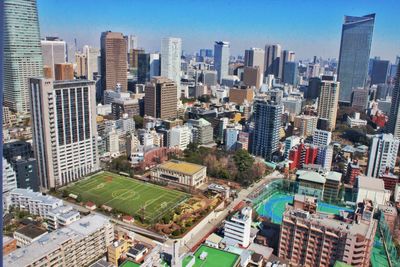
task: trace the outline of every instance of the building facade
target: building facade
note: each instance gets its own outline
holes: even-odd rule
[[[175,82],[176,86],[176,96],[179,100],[181,94],[180,90],[181,70],[181,64],[182,44],[182,40],[179,38],[170,37],[162,38],[161,45],[161,76],[165,77]]]
[[[388,171],[392,173],[395,167],[400,140],[396,138],[390,134],[380,134],[382,135],[377,135],[372,139],[372,143],[369,152],[368,165],[366,175],[377,178]]]
[[[230,47],[230,43],[228,42],[220,41],[216,41],[214,45],[214,68],[217,72],[217,81],[220,85],[222,81],[222,79],[227,77],[229,73],[229,67]]]
[[[321,89],[318,101],[318,117],[320,118],[327,119],[328,123],[328,130],[334,130],[336,125],[337,109],[338,108],[339,94],[340,83],[332,80],[321,80]]]
[[[176,83],[172,80],[164,77],[154,77],[150,83],[146,84],[145,90],[144,105],[144,114],[155,118],[166,119],[172,119],[177,117],[177,102],[176,93],[177,87]]]

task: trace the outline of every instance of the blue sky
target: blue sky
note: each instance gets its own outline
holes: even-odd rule
[[[138,35],[139,46],[149,51],[159,50],[161,38],[165,36],[181,37],[183,41],[183,49],[187,52],[194,52],[201,48],[212,47],[215,40],[231,41],[231,53],[235,55],[244,53],[244,49],[251,47],[263,47],[267,43],[280,43],[283,48],[295,51],[298,58],[311,58],[313,55],[338,58],[341,29],[344,15],[363,15],[376,12],[376,18],[371,56],[378,56],[393,61],[396,55],[400,55],[400,0],[265,0],[261,1],[241,0],[220,1],[204,0],[181,1],[167,0],[162,1],[130,0],[38,0],[39,17],[42,36],[51,35],[59,36],[72,44],[75,37],[79,48],[86,44],[99,47],[100,32],[108,30]]]

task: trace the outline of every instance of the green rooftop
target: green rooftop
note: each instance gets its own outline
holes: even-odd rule
[[[140,267],[140,264],[133,262],[129,260],[127,260],[121,264],[120,267]]]
[[[187,256],[183,261],[183,267],[186,267],[191,261],[194,257],[195,262],[193,267],[222,267],[220,266],[228,267],[232,267],[236,265],[239,259],[239,255],[206,246],[207,245],[201,245],[197,250],[193,256]],[[204,261],[200,259],[201,252],[206,252],[208,255]]]
[[[350,265],[340,261],[336,261],[334,265],[334,267],[353,267]]]

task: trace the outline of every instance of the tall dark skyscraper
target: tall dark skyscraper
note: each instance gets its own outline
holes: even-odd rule
[[[256,100],[254,106],[254,130],[253,134],[251,151],[254,155],[263,157],[268,161],[272,160],[273,153],[278,150],[279,138],[279,132],[281,125],[281,115],[283,110],[283,106],[280,101],[262,100]]]
[[[371,85],[375,84],[379,84],[386,83],[389,71],[389,68],[390,62],[387,60],[373,59],[372,63],[371,78]]]
[[[266,77],[271,74],[273,74],[276,78],[280,78],[280,67],[281,50],[281,46],[278,44],[272,45],[268,45],[268,43],[265,47],[265,77]]]
[[[29,111],[29,101],[28,78],[42,76],[43,72],[42,52],[41,49],[38,17],[36,0],[5,0],[2,6],[4,6],[4,36],[4,79],[3,83],[4,97],[4,105],[17,112],[25,113]]]
[[[388,132],[393,134],[395,138],[400,138],[400,85],[400,62],[397,67],[397,73],[395,79],[395,84],[393,90],[392,101],[390,113],[389,120],[387,128]]]
[[[361,17],[349,16],[345,16],[342,31],[338,70],[338,80],[341,84],[341,88],[339,96],[339,102],[350,103],[351,99],[352,90],[360,87],[364,87],[367,77],[368,67],[375,17],[375,13]]]

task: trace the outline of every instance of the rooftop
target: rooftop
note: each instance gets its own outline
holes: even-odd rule
[[[239,258],[239,255],[221,250],[213,248],[203,245],[201,245],[193,255],[186,256],[183,260],[182,265],[184,267],[188,266],[190,261],[194,258],[195,262],[193,267],[222,267],[220,266],[229,267],[235,266]],[[200,256],[203,252],[207,252],[207,256],[205,260],[200,260]]]
[[[47,230],[44,229],[39,227],[32,224],[30,224],[16,230],[15,232],[21,234],[30,238],[33,239],[47,233]]]
[[[384,181],[381,179],[374,178],[366,176],[361,175],[359,176],[358,177],[358,187],[360,188],[378,191],[384,191]]]
[[[41,202],[50,205],[58,204],[58,206],[61,206],[63,202],[61,201],[63,200],[47,195],[42,195],[42,193],[36,192],[34,192],[30,189],[17,188],[13,190],[12,189],[11,194],[17,194],[22,195],[34,201]]]
[[[159,167],[167,170],[172,171],[178,172],[190,175],[193,175],[200,171],[204,168],[207,168],[204,166],[195,164],[182,161],[174,160],[172,160],[159,165]]]
[[[329,171],[326,176],[326,179],[329,180],[333,180],[339,182],[341,181],[342,174],[338,172],[333,171]]]
[[[127,260],[121,264],[120,267],[138,267],[141,265],[139,264],[129,260]]]
[[[312,182],[321,184],[325,184],[326,180],[327,179],[320,174],[318,172],[305,170],[299,170],[295,173],[298,175],[298,179],[299,179]]]

